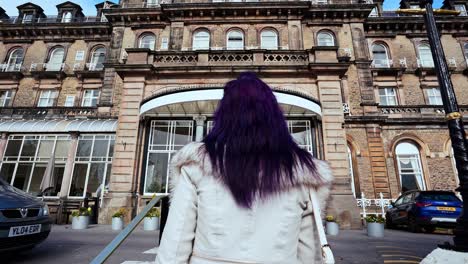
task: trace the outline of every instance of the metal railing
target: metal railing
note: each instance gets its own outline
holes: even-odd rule
[[[3,72],[19,72],[23,69],[22,64],[11,64],[6,63],[8,64],[0,64],[0,71]]]
[[[100,264],[105,262],[113,253],[124,241],[135,229],[138,225],[144,218],[149,211],[161,200],[162,205],[161,212],[161,216],[160,239],[162,234],[165,224],[167,218],[168,208],[168,195],[162,195],[160,196],[155,196],[131,222],[100,252],[90,263],[93,264]]]
[[[68,65],[64,63],[32,63],[30,67],[30,71],[63,71],[67,70],[67,67]]]
[[[361,215],[364,219],[368,214],[372,214],[379,215],[385,218],[385,213],[386,211],[390,206],[394,199],[383,198],[383,194],[379,192],[379,198],[373,199],[369,199],[365,197],[364,193],[361,193],[361,198],[356,199],[357,201],[357,205],[361,210]]]
[[[36,24],[59,23],[90,23],[103,22],[100,17],[95,16],[91,16],[71,18],[64,18],[56,16],[50,16],[38,18],[29,19],[25,20],[23,18],[19,17],[15,16],[17,17],[11,17],[7,19],[2,19],[1,18],[0,23],[15,24]]]

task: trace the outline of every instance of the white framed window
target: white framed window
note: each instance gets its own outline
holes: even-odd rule
[[[467,12],[466,7],[464,4],[455,4],[454,6],[456,11],[460,11],[459,17],[460,16],[467,16]]]
[[[322,31],[317,34],[317,45],[320,46],[335,46],[335,42],[334,35],[330,32],[326,31]]]
[[[13,92],[10,90],[0,90],[0,107],[6,107],[10,106],[12,100],[12,96]]]
[[[149,7],[154,7],[158,6],[159,2],[159,0],[147,0],[146,2],[146,6]]]
[[[33,21],[34,16],[33,15],[32,13],[24,13],[22,21],[22,23],[32,23]]]
[[[83,61],[85,57],[85,51],[83,50],[78,50],[80,51],[76,51],[75,56],[75,61]]]
[[[106,56],[106,49],[103,47],[99,47],[95,49],[94,49],[91,56],[89,65],[88,69],[92,71],[97,70],[102,70],[104,67],[103,63],[105,62]]]
[[[161,45],[160,49],[163,50],[168,50],[168,41],[169,41],[167,37],[163,37],[161,40]]]
[[[422,44],[418,46],[419,58],[420,66],[423,67],[431,68],[434,67],[434,63],[432,55],[430,48],[430,46],[426,44]]]
[[[464,54],[465,56],[465,60],[467,63],[468,66],[468,43],[464,43],[463,46]]]
[[[62,18],[61,22],[64,23],[70,23],[72,20],[72,13],[69,11],[67,11],[62,14]]]
[[[425,190],[426,186],[425,182],[421,163],[420,154],[418,147],[413,144],[409,142],[400,142],[395,149],[398,166],[399,178],[400,178],[401,192],[403,193],[410,190]]]
[[[36,196],[41,192],[40,186],[51,157],[54,156],[53,170],[51,175],[52,179],[52,184],[45,196],[57,196],[60,190],[71,139],[68,135],[10,135],[8,138],[5,154],[2,161],[0,172],[0,177],[15,187]]]
[[[442,99],[441,96],[440,88],[436,87],[431,87],[433,88],[427,88],[426,90],[425,88],[429,106],[430,105],[443,105]]]
[[[387,48],[385,45],[381,44],[373,44],[372,47],[373,62],[372,63],[374,67],[381,68],[387,68],[391,66],[389,53]]]
[[[10,54],[8,57],[7,64],[5,70],[10,72],[15,71],[20,71],[23,62],[24,56],[24,50],[21,48],[16,48],[10,52]]]
[[[261,47],[262,49],[277,50],[278,48],[278,35],[276,31],[271,29],[266,29],[261,32]]]
[[[108,184],[111,171],[115,141],[115,135],[81,135],[78,139],[78,143],[72,176],[68,196],[71,197],[99,197],[99,196]]]
[[[140,37],[139,42],[139,48],[146,48],[152,50],[156,49],[155,48],[156,38],[154,34],[144,34]]]
[[[244,48],[244,34],[242,31],[238,30],[230,30],[227,35],[227,49],[230,50],[243,50]]]
[[[65,54],[65,49],[62,47],[55,47],[50,53],[49,60],[47,64],[46,65],[46,70],[49,71],[59,71],[62,69],[62,65],[64,60]]]
[[[73,107],[74,105],[75,100],[75,96],[71,96],[70,95],[66,96],[66,99],[64,105],[66,107]]]
[[[152,120],[150,126],[150,133],[148,145],[148,152],[146,168],[146,174],[144,184],[144,195],[152,195],[156,193],[168,193],[169,172],[169,163],[173,155],[176,151],[180,149],[186,144],[193,141],[194,131],[194,120],[181,120],[177,121],[173,120]]]
[[[54,106],[55,101],[57,97],[58,93],[56,90],[42,90],[39,97],[37,106],[40,107],[50,107]]]
[[[85,89],[83,93],[82,106],[85,107],[96,107],[99,100],[100,91],[97,89]]]
[[[210,32],[206,30],[198,30],[193,34],[193,38],[192,49],[195,50],[208,50],[210,47]]]
[[[380,88],[378,89],[379,95],[380,105],[385,106],[394,106],[398,105],[397,95],[396,93],[396,89],[392,87],[388,87],[384,88]]]

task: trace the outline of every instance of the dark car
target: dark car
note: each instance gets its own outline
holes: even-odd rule
[[[427,232],[433,232],[436,227],[444,227],[451,228],[455,226],[457,218],[460,216],[462,209],[462,201],[453,192],[447,191],[409,191],[400,196],[396,201],[392,203],[392,207],[387,210],[386,215],[386,224],[389,229],[397,225],[407,225],[409,231],[414,232],[419,232],[423,229]]]
[[[40,200],[10,185],[0,178],[0,252],[33,247],[47,238],[51,229],[51,222],[49,215],[48,207]]]

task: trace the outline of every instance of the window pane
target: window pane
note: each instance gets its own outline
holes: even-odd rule
[[[26,138],[24,141],[22,150],[21,155],[22,159],[25,158],[34,157],[35,155],[38,143],[38,140],[33,138],[33,137],[26,136]]]
[[[88,166],[88,164],[75,164],[74,169],[71,186],[70,185],[70,190],[69,195],[72,196],[78,196],[82,197],[84,192],[86,177],[87,170]]]
[[[7,148],[6,147],[5,157],[18,157],[22,141],[21,139],[8,139]]]
[[[150,153],[148,159],[148,164],[146,174],[145,193],[163,193],[167,192],[166,188],[167,172],[169,157],[169,153]]]
[[[82,138],[84,139],[79,139],[77,151],[77,157],[89,157],[91,153],[92,143],[93,142],[92,138]]]
[[[32,164],[28,164],[20,163],[18,166],[14,180],[13,186],[24,191],[27,191],[27,187],[31,173],[32,169]]]
[[[174,149],[178,149],[182,147],[188,143],[192,141],[192,122],[190,121],[177,121],[173,136],[174,138]]]
[[[66,158],[68,155],[68,153],[70,145],[70,141],[68,140],[57,140],[56,144],[55,155],[56,158]]]
[[[104,178],[104,172],[106,165],[106,163],[92,163],[90,167],[87,190],[86,193],[86,197],[96,197],[99,188]]]
[[[28,192],[34,196],[36,196],[41,192],[40,187],[47,165],[46,163],[36,163],[34,169],[32,176],[30,185],[29,190]]]
[[[106,157],[107,155],[108,146],[109,142],[109,139],[96,139],[94,143],[94,146],[92,154],[93,158],[102,157]]]
[[[56,140],[48,140],[42,139],[40,142],[38,153],[38,157],[45,158],[50,158],[52,155],[52,150],[54,145],[54,141]]]
[[[13,176],[14,171],[16,164],[17,163],[3,163],[1,167],[0,174],[0,178],[1,178],[10,184],[11,184],[11,180]]]
[[[110,140],[109,153],[109,157],[113,157],[114,152],[114,148],[115,140],[113,139]]]

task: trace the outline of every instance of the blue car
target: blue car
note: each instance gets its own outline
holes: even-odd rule
[[[403,194],[394,202],[392,202],[392,207],[387,210],[386,215],[386,227],[391,228],[395,227],[398,225],[406,225],[411,232],[419,232],[423,231],[430,233],[434,231],[436,227],[442,227],[451,228],[455,227],[457,218],[459,217],[462,211],[463,202],[452,192],[448,191],[410,191]]]

